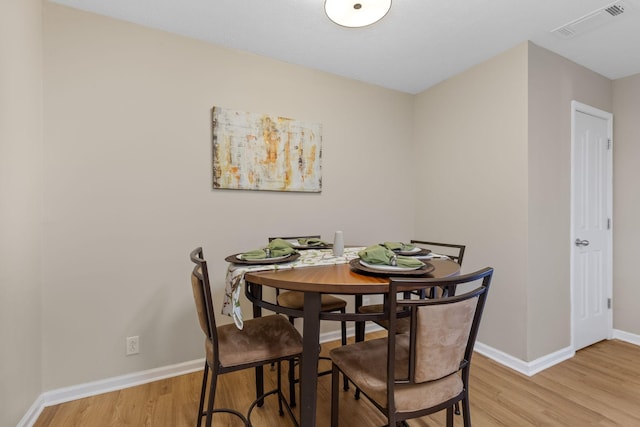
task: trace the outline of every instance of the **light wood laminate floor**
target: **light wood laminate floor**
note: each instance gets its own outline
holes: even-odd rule
[[[524,376],[478,354],[474,355],[471,372],[470,395],[472,423],[477,427],[507,426],[512,427],[543,426],[640,426],[640,347],[616,340],[600,342],[578,352],[575,357],[531,377]],[[157,427],[172,427],[195,426],[202,373],[198,372],[44,408],[34,427],[152,426]],[[237,373],[220,376],[216,406],[228,406],[245,412],[254,396],[254,370],[248,370]],[[340,393],[340,425],[347,427],[384,426],[384,420],[366,399],[355,400],[351,391]],[[252,419],[254,426],[285,427],[293,425],[289,419],[278,415],[276,397],[268,397],[264,406],[255,410]],[[319,378],[317,426],[330,426],[330,375]],[[409,422],[412,427],[439,427],[445,425],[443,412]],[[214,426],[240,426],[239,422],[225,414],[218,414],[214,420]],[[266,388],[274,384],[275,374],[267,369]],[[338,343],[323,344],[323,353],[333,346]],[[458,415],[455,420],[456,427],[462,426],[462,419]]]

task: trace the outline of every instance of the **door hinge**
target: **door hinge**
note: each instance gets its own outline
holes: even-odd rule
[[[612,139],[609,138],[607,141],[607,148],[609,151],[612,147]]]
[[[611,306],[612,302],[611,298],[608,298],[607,301],[607,308],[610,309],[611,309]]]
[[[607,228],[608,230],[611,229],[611,218],[607,218]]]

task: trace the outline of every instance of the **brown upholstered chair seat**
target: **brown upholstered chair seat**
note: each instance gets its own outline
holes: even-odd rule
[[[278,295],[277,300],[278,304],[284,307],[300,310],[304,309],[304,293],[296,291],[287,291]],[[323,294],[321,297],[321,310],[329,312],[333,311],[337,311],[346,307],[346,301],[331,295]]]
[[[387,397],[387,352],[388,348],[387,337],[373,340],[361,342],[347,347],[339,347],[331,351],[331,356],[333,363],[339,366],[340,370],[352,380],[369,397],[386,407]],[[395,403],[397,412],[407,412],[416,411],[429,406],[435,406],[460,394],[463,388],[463,384],[460,376],[457,372],[440,379],[410,386],[396,385],[395,390]],[[396,363],[395,367],[396,379],[408,378],[409,350],[409,335],[398,335],[396,339]]]
[[[259,361],[272,360],[294,356],[302,352],[302,347],[298,331],[289,323],[285,317],[278,315],[269,316],[246,320],[242,331],[233,324],[218,326],[219,359],[221,366],[238,366],[248,364],[254,364]],[[213,364],[213,347],[211,341],[207,339],[205,343],[207,360]]]

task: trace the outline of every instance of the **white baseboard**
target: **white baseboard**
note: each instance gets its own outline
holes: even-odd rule
[[[204,365],[204,358],[168,366],[142,371],[120,376],[48,391],[40,395],[25,414],[16,427],[32,427],[45,407],[99,394],[131,387],[167,378],[182,375],[201,370]],[[572,348],[568,347],[530,362],[526,362],[482,343],[476,342],[475,351],[499,363],[525,375],[530,376],[572,357],[575,353]],[[614,330],[613,337],[640,346],[640,336],[622,331]],[[340,330],[322,333],[319,339],[321,343],[340,339]],[[380,326],[370,322],[366,328],[366,332],[370,332],[382,330]],[[354,336],[355,328],[351,327],[347,329],[348,336]]]
[[[42,412],[45,406],[44,401],[43,395],[40,395],[34,402],[22,418],[18,423],[16,427],[29,427],[33,426]]]
[[[526,362],[477,341],[475,347],[475,351],[501,364],[528,376],[532,376],[554,365],[571,358],[576,354],[572,347],[567,347],[556,352],[547,355],[530,362]],[[640,346],[640,335],[638,335],[614,329],[611,338],[616,339]]]
[[[341,338],[341,330],[336,330],[334,331],[327,332],[320,334],[319,343],[323,343],[331,341],[340,340]],[[382,327],[372,322],[367,322],[365,329],[365,333],[373,332],[378,331],[384,330]],[[347,327],[347,337],[355,336],[355,327]]]
[[[614,329],[613,332],[613,336],[612,338],[631,343],[640,346],[640,335],[633,334],[626,332]]]
[[[528,376],[532,376],[550,367],[574,356],[575,352],[570,346],[542,357],[530,362],[526,362],[501,351],[479,342],[477,342],[474,348],[475,351],[503,365]]]

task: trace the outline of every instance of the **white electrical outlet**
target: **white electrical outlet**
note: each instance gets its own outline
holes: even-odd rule
[[[132,336],[126,338],[126,354],[127,356],[132,355],[139,354],[139,336]]]

